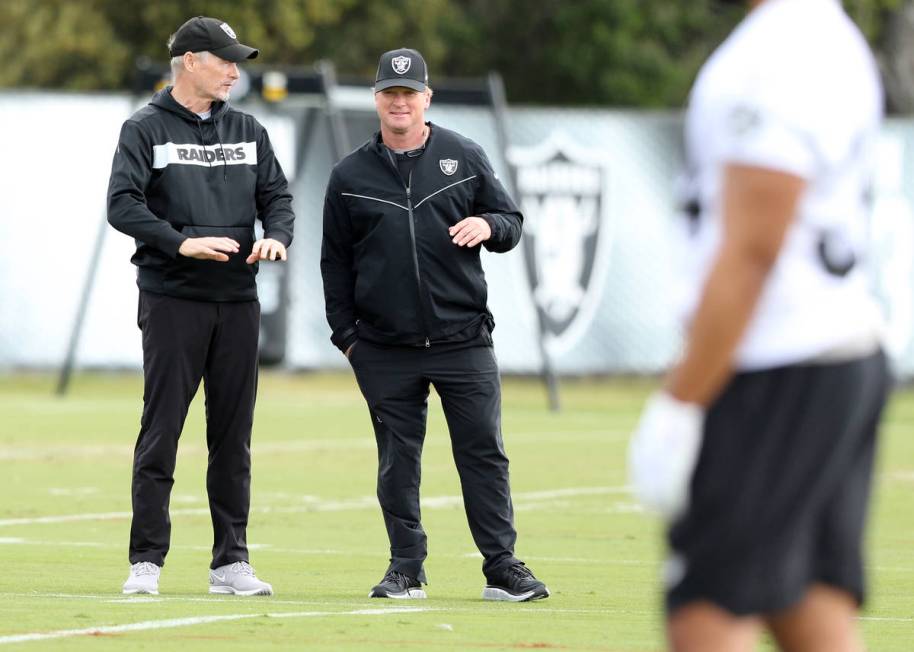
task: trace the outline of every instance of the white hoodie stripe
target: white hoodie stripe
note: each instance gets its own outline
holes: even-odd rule
[[[198,143],[190,143],[178,144],[171,142],[153,146],[154,159],[153,164],[153,169],[161,169],[171,165],[194,165],[206,167],[225,165],[257,165],[257,145],[255,141],[247,142],[203,145]]]

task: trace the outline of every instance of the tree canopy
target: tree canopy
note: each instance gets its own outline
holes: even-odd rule
[[[0,5],[0,86],[88,90],[129,89],[138,57],[167,61],[166,39],[188,17],[199,14],[221,17],[233,26],[242,41],[261,49],[260,64],[307,66],[323,58],[333,61],[340,75],[371,78],[380,52],[397,47],[417,47],[427,59],[432,78],[480,76],[491,70],[501,71],[511,103],[661,107],[681,105],[699,65],[744,13],[716,0],[681,2],[658,0],[155,0],[1,0]],[[906,0],[845,0],[845,5],[878,50],[892,20]]]

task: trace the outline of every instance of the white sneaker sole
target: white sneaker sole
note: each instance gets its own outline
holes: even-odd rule
[[[513,594],[500,588],[486,586],[483,591],[482,596],[483,600],[518,602],[528,601],[547,598],[550,594],[548,588],[545,595],[539,595],[534,591],[530,591],[520,594]]]
[[[138,595],[142,594],[153,595],[159,595],[158,590],[153,590],[142,588],[124,588],[122,591],[123,594],[130,595]]]
[[[271,587],[255,589],[247,591],[241,591],[229,586],[209,586],[209,593],[213,594],[234,595],[246,597],[249,596],[272,596],[273,592]]]
[[[375,595],[371,591],[369,594],[368,598],[381,598],[404,599],[426,599],[427,597],[426,592],[422,589],[406,589],[408,590],[398,593],[388,593],[384,595]]]

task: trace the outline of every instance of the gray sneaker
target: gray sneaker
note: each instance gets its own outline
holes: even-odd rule
[[[421,582],[417,579],[395,570],[387,571],[385,576],[380,583],[374,586],[371,590],[368,597],[373,598],[414,599],[424,599],[427,597],[426,593],[422,588]]]
[[[243,596],[266,595],[273,595],[273,590],[271,585],[258,579],[252,566],[243,560],[209,570],[209,592],[215,594],[231,594]]]
[[[131,565],[129,575],[123,586],[123,594],[145,594],[158,595],[158,583],[161,570],[161,567],[151,562],[139,562]]]

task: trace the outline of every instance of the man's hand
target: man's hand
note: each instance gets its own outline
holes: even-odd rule
[[[463,219],[453,226],[449,227],[449,233],[452,238],[452,242],[459,246],[474,247],[487,240],[491,237],[491,229],[488,223],[483,218],[472,216]]]
[[[353,343],[349,345],[344,354],[347,359],[350,359],[352,351],[356,344],[356,342],[353,342]]]
[[[704,411],[700,405],[681,402],[664,392],[658,392],[650,398],[643,412],[637,429],[630,443],[628,454],[629,476],[635,495],[644,506],[658,512],[670,522],[684,512],[688,505],[691,481],[701,446],[704,423]]]
[[[239,243],[230,238],[224,237],[200,237],[198,238],[188,238],[183,241],[179,248],[178,253],[184,256],[197,259],[225,262],[229,260],[227,253],[237,253],[239,250]]]
[[[268,238],[256,241],[253,246],[251,254],[247,257],[246,262],[252,264],[259,260],[278,260],[287,261],[287,255],[285,245],[274,239]]]

